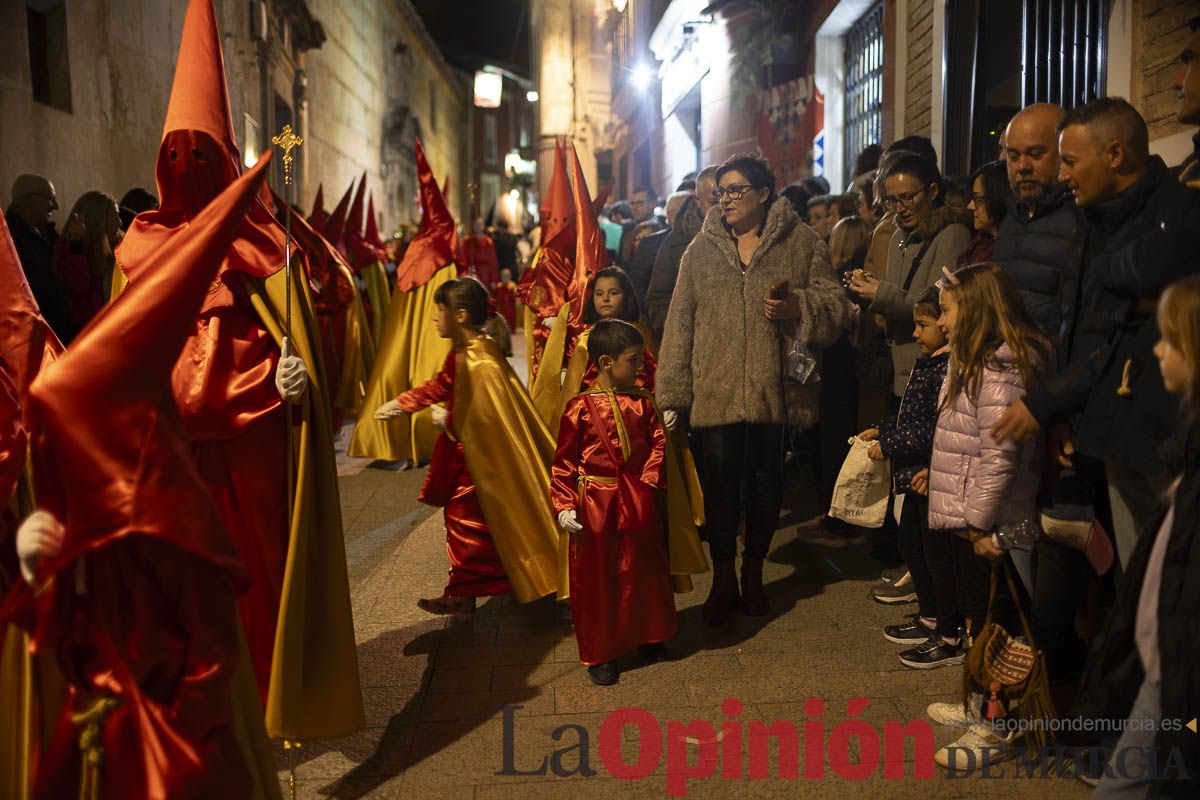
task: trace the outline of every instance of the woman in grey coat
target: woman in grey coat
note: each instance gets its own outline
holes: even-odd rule
[[[764,615],[769,607],[762,583],[762,565],[776,527],[782,502],[782,472],[785,424],[808,428],[816,421],[819,382],[783,381],[784,355],[796,336],[814,351],[835,341],[849,313],[844,291],[835,278],[826,246],[786,202],[775,202],[775,177],[766,161],[756,154],[738,154],[726,161],[717,171],[719,206],[711,210],[683,258],[666,322],[656,379],[656,394],[669,426],[681,411],[688,411],[690,425],[700,441],[708,541],[714,566],[713,586],[702,611],[710,625],[724,621],[740,605],[747,615]],[[734,566],[738,528],[744,511],[745,539],[740,595]]]
[[[901,396],[920,351],[912,336],[913,301],[941,278],[943,267],[955,268],[959,258],[971,242],[971,214],[966,209],[946,205],[942,196],[942,177],[936,165],[920,155],[904,154],[890,164],[885,181],[886,193],[883,199],[884,207],[895,211],[898,227],[890,242],[885,276],[881,280],[869,273],[853,277],[849,289],[870,304],[870,310],[885,319],[885,334],[890,343],[894,370],[893,391],[897,398]]]

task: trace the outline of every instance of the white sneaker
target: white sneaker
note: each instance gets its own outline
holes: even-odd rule
[[[962,736],[952,744],[942,748],[935,754],[935,762],[945,768],[961,772],[981,769],[985,761],[994,763],[1014,758],[1017,752],[1011,745],[1012,735],[1002,736],[996,733],[992,727],[986,723],[974,722]]]
[[[982,699],[980,695],[972,694],[969,708],[962,703],[932,703],[927,708],[927,714],[934,722],[943,726],[966,729],[970,724],[980,719],[978,709]]]

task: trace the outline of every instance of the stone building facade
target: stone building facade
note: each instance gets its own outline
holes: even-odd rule
[[[214,0],[224,53],[235,132],[244,157],[262,150],[286,121],[305,138],[297,171],[296,202],[309,209],[318,185],[324,185],[326,202],[334,202],[350,181],[366,172],[386,231],[417,217],[413,138],[419,135],[439,181],[452,177],[451,209],[457,213],[464,201],[471,144],[468,77],[448,65],[407,0]],[[187,2],[182,0],[67,3],[60,0],[3,1],[4,18],[14,23],[0,27],[0,184],[7,205],[7,188],[22,171],[44,174],[54,182],[64,211],[85,191],[99,189],[119,197],[135,185],[154,189],[154,168]]]

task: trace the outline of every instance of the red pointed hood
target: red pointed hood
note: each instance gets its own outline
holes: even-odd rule
[[[271,159],[267,152],[258,164],[197,215],[153,257],[160,264],[99,313],[57,362],[43,371],[30,389],[30,405],[38,434],[34,442],[39,503],[62,521],[67,531],[61,554],[44,565],[47,575],[61,571],[81,555],[129,535],[159,537],[242,576],[241,562],[203,481],[199,477],[170,392],[170,374],[203,301],[256,196]]]
[[[343,256],[295,210],[289,208],[292,218],[292,233],[297,250],[303,254],[309,277],[316,285],[311,284],[317,309],[322,312],[330,312],[347,307],[352,297],[348,279],[341,272],[340,265],[346,263]],[[277,196],[275,201],[282,207],[286,207]]]
[[[364,171],[348,216],[343,237],[344,250],[352,267],[357,271],[372,263],[383,259],[384,255],[381,248],[376,248],[363,234],[363,206],[367,183],[367,175]]]
[[[366,224],[364,237],[368,243],[382,251],[384,250],[385,244],[381,238],[378,227],[377,217],[374,205],[373,191],[368,194],[368,206]]]
[[[340,200],[326,223],[324,230],[325,238],[336,248],[343,249],[343,242],[349,205],[355,188],[353,180]]]
[[[323,184],[319,184],[311,213],[308,218],[308,222],[314,229],[323,231],[326,223],[326,214],[324,209],[323,188]]]
[[[190,0],[185,20],[173,86],[156,167],[160,208],[137,216],[116,252],[117,262],[130,281],[160,262],[156,255],[240,175],[241,166],[231,124],[221,47],[211,0]],[[230,270],[261,278],[274,274],[284,266],[285,233],[264,201],[256,199],[241,220],[241,228],[221,266],[221,272]]]
[[[409,245],[397,269],[397,288],[401,291],[408,291],[418,287],[429,281],[438,270],[455,261],[458,250],[458,239],[456,226],[430,168],[419,140],[415,144],[416,161],[422,204],[422,218],[420,231]]]
[[[190,0],[185,18],[172,89],[163,131],[165,136],[172,131],[202,131],[223,146],[237,162],[238,153],[227,88],[227,84],[219,33],[211,0]]]
[[[576,219],[576,243],[574,269],[571,281],[567,288],[567,298],[571,307],[569,319],[573,330],[582,328],[582,315],[589,284],[593,274],[609,265],[604,233],[600,229],[577,153],[572,145],[573,165],[573,194]]]
[[[560,140],[556,140],[554,168],[548,188],[540,210],[542,234],[540,246],[555,249],[568,258],[573,257],[574,243],[574,221],[575,211],[572,200],[570,184],[568,180],[564,146]]]
[[[56,359],[64,350],[55,334],[43,317],[28,284],[5,219],[0,213],[0,359],[7,363],[9,373],[16,390],[17,398],[23,406],[30,385],[43,367]]]

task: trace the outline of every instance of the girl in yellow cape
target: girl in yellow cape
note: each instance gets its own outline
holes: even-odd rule
[[[419,499],[427,504],[443,507],[450,564],[448,584],[441,597],[418,600],[418,606],[427,612],[469,618],[474,612],[476,597],[513,593],[522,604],[555,592],[558,537],[551,508],[549,472],[556,447],[519,380],[493,340],[482,330],[489,317],[488,292],[478,280],[468,277],[443,283],[436,291],[434,321],[439,335],[452,341],[452,349],[437,377],[378,407],[375,418],[388,419],[434,406],[436,426],[442,428]]]

